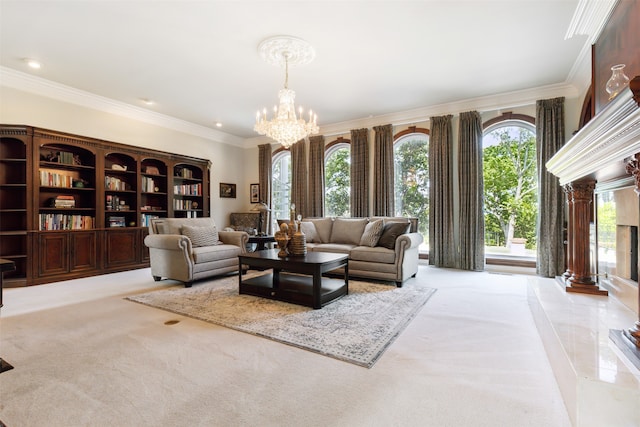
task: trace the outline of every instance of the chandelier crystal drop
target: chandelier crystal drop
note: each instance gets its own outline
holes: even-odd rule
[[[285,79],[284,88],[279,91],[278,95],[279,101],[279,105],[274,108],[273,119],[268,118],[266,107],[262,112],[258,111],[254,130],[260,134],[265,135],[273,139],[286,148],[290,147],[298,141],[311,135],[319,133],[319,128],[317,124],[317,116],[310,109],[308,113],[308,122],[303,117],[303,109],[300,107],[298,111],[299,117],[296,113],[295,102],[295,91],[288,88],[288,69],[291,52],[287,51],[288,46],[283,46],[281,39],[276,47],[280,50],[281,59],[284,59],[285,71]],[[286,38],[285,42],[293,41],[300,43],[300,39]]]

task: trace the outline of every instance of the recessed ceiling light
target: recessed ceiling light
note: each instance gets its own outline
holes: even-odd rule
[[[222,123],[218,122],[216,123],[216,127],[222,127]]]
[[[141,101],[146,105],[151,106],[149,105],[154,105],[154,101],[150,100],[151,99],[141,98]]]
[[[35,69],[39,69],[41,68],[41,64],[39,61],[29,58],[24,58],[23,61],[31,68]]]

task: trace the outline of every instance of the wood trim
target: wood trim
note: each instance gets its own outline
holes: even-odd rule
[[[329,150],[332,147],[339,144],[350,144],[352,140],[341,137],[338,137],[338,138],[325,145],[325,151]]]
[[[524,122],[529,123],[535,126],[535,118],[529,115],[521,114],[510,112],[505,112],[499,116],[491,119],[483,123],[483,131],[494,125],[501,122],[506,121],[520,121]]]
[[[426,128],[419,128],[415,126],[410,126],[408,129],[401,131],[394,135],[394,141],[404,136],[417,133],[421,133],[423,134],[430,135],[430,130]]]

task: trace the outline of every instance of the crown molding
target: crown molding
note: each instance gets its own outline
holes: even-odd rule
[[[565,35],[565,40],[577,35],[585,35],[589,36],[588,45],[593,44],[599,36],[611,13],[619,0],[580,0],[577,6],[569,26]]]
[[[0,85],[27,92],[33,93],[61,101],[128,118],[213,141],[240,147],[245,147],[245,139],[210,128],[138,107],[54,82],[6,67],[0,67]]]

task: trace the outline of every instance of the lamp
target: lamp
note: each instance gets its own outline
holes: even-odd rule
[[[317,116],[310,109],[308,122],[304,120],[302,107],[298,111],[301,118],[297,117],[294,101],[296,92],[288,88],[288,71],[289,65],[295,66],[311,62],[315,56],[315,52],[311,46],[303,40],[288,36],[277,36],[265,40],[259,45],[258,49],[265,61],[274,65],[285,66],[285,79],[284,88],[278,92],[279,106],[274,107],[274,115],[272,119],[268,119],[266,107],[262,113],[258,110],[254,130],[260,134],[268,136],[287,148],[307,136],[318,133]]]
[[[262,229],[263,227],[263,216],[265,212],[268,212],[272,210],[263,202],[259,202],[252,207],[251,211],[255,211],[259,212],[259,224],[258,235],[263,235],[264,233]]]

